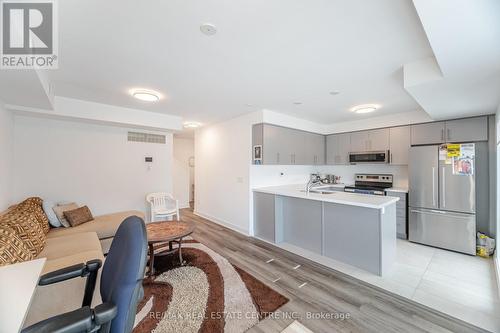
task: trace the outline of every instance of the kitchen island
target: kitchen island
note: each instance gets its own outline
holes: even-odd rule
[[[324,192],[317,188],[318,192],[304,192],[305,185],[296,185],[276,186],[253,189],[254,203],[254,236],[286,249],[291,247],[320,256],[330,258],[365,270],[381,276],[390,270],[395,259],[396,251],[396,202],[400,199],[396,197],[349,193],[338,191]]]

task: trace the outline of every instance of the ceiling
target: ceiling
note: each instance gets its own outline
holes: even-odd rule
[[[421,108],[403,87],[403,64],[434,55],[411,0],[349,0],[304,0],[201,1],[179,0],[141,2],[112,0],[59,1],[59,70],[49,71],[56,95],[181,116],[185,119],[208,123],[223,120],[256,110],[267,109],[318,122],[329,123],[417,110]],[[135,87],[154,89],[166,95],[159,103],[150,104],[134,100],[127,92]],[[367,116],[348,111],[353,105],[375,103],[382,105],[380,110]],[[200,32],[200,25],[209,22],[217,27],[217,35],[207,36]],[[333,90],[341,91],[338,95],[330,95]]]

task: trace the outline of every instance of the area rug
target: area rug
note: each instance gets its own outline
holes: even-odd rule
[[[247,330],[288,302],[287,298],[270,288],[260,281],[243,270],[233,265],[226,259],[206,246],[194,240],[188,240],[183,245],[183,257],[186,264],[180,267],[177,253],[170,255],[155,258],[155,266],[156,272],[154,280],[145,279],[144,284],[145,297],[138,307],[134,329],[134,333],[197,332],[222,332],[239,333]]]

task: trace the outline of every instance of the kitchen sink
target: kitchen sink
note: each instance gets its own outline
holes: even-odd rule
[[[324,194],[335,194],[336,192],[320,190],[310,190],[309,193]],[[302,190],[300,191],[305,193],[308,191],[304,190]]]

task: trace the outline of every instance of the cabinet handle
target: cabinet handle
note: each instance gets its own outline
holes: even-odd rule
[[[390,153],[390,164],[392,164],[393,160],[393,153]]]
[[[279,165],[280,161],[280,153],[277,153],[277,162]]]
[[[450,140],[451,140],[450,129],[447,129],[447,139]]]
[[[441,129],[441,140],[444,141],[445,140],[444,129]]]

